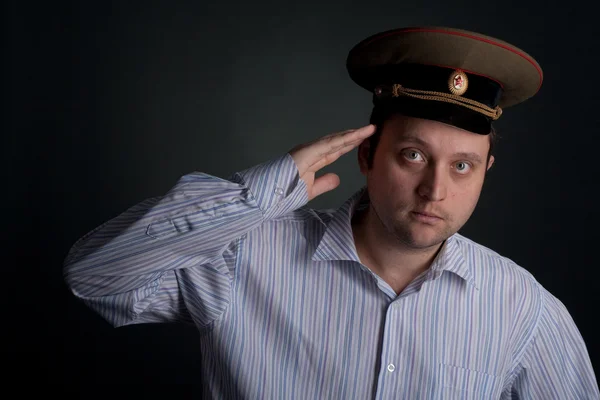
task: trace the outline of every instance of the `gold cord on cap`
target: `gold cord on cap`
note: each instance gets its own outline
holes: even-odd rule
[[[394,84],[392,88],[392,96],[395,97],[406,96],[426,100],[432,100],[446,102],[459,105],[467,108],[492,118],[493,120],[497,120],[502,115],[502,109],[498,106],[492,108],[482,103],[466,98],[457,95],[440,92],[420,90],[406,88],[398,84]]]

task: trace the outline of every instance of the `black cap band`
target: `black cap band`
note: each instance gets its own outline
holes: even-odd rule
[[[398,65],[385,65],[374,67],[364,71],[366,76],[376,77],[376,81],[372,82],[372,90],[376,90],[376,85],[390,86],[394,84],[399,84],[407,88],[428,91],[433,91],[445,93],[449,93],[448,83],[456,69],[435,66],[412,64],[400,64]],[[468,86],[465,93],[460,96],[486,105],[491,108],[495,108],[498,104],[503,92],[502,87],[496,82],[487,78],[466,72],[468,79]]]
[[[479,134],[486,135],[490,133],[492,128],[492,119],[482,114],[459,105],[449,103],[403,97],[382,101],[374,101],[375,108],[384,114],[389,115],[396,113],[417,118],[433,120],[455,126],[459,128]]]

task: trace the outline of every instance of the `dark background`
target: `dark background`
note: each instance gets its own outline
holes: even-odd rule
[[[568,307],[586,342],[597,374],[600,367],[598,280],[598,133],[598,24],[591,10],[570,0],[550,9],[545,3],[392,1],[332,3],[182,2],[14,2],[5,4],[3,93],[6,101],[2,146],[4,223],[2,230],[3,261],[3,359],[15,376],[25,376],[31,383],[54,383],[93,388],[111,382],[146,386],[167,383],[194,384],[201,372],[194,328],[172,325],[135,326],[114,330],[70,295],[62,281],[62,262],[71,245],[86,232],[141,200],[165,193],[182,175],[197,170],[223,177],[283,153],[295,145],[337,131],[366,125],[371,108],[371,96],[349,80],[344,66],[348,50],[367,35],[398,27],[424,25],[457,27],[496,36],[525,50],[540,62],[546,77],[538,96],[505,112],[497,126],[502,137],[497,149],[496,162],[487,179],[478,208],[462,233],[510,258],[534,274],[539,281]],[[363,184],[354,151],[323,171],[339,173],[342,185],[308,204],[318,208],[335,208]]]

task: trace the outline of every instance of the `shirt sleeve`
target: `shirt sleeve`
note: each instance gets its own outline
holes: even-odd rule
[[[598,386],[586,346],[582,337],[572,318],[563,303],[542,287],[542,307],[535,333],[524,354],[512,386],[511,398],[522,399],[600,399]]]
[[[272,160],[237,173],[227,180],[199,172],[184,175],[164,196],[148,199],[137,204],[83,236],[69,250],[63,264],[63,275],[68,288],[73,294],[115,327],[136,323],[161,322],[193,322],[201,326],[208,325],[222,314],[228,305],[239,240],[245,234],[261,225],[264,221],[278,217],[305,204],[308,198],[305,183],[299,178],[297,168],[291,156],[287,153]]]

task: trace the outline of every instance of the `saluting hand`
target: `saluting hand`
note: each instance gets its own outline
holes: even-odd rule
[[[318,196],[334,189],[339,185],[340,181],[339,177],[333,173],[328,173],[316,179],[315,178],[315,173],[322,168],[332,163],[342,155],[350,151],[359,145],[366,138],[372,135],[375,131],[375,126],[371,124],[360,128],[352,130],[348,130],[331,134],[310,142],[296,146],[289,151],[298,169],[300,178],[304,181],[307,187],[309,201]]]

